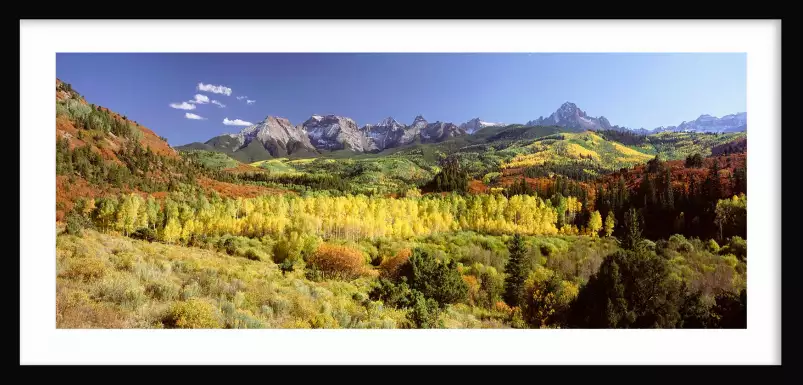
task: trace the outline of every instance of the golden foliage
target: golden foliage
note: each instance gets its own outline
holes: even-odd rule
[[[91,257],[83,257],[81,258],[72,259],[68,268],[59,276],[66,278],[87,281],[95,279],[102,278],[105,273],[105,263],[99,259]]]
[[[187,243],[194,237],[214,237],[226,234],[258,238],[266,235],[281,236],[295,232],[328,239],[340,239],[352,241],[381,238],[406,239],[414,237],[456,231],[473,231],[497,235],[519,233],[525,235],[557,235],[557,212],[540,198],[520,195],[509,198],[502,195],[486,195],[429,197],[400,199],[359,195],[337,197],[315,196],[264,196],[257,198],[224,199],[194,208],[185,203],[168,202],[160,209],[166,219],[164,227],[153,223],[157,216],[146,208],[145,200],[137,196],[124,196],[117,207],[107,204],[101,205],[95,212],[96,224],[103,230],[115,229],[128,235],[138,229],[156,226],[158,240],[168,243]],[[577,211],[581,204],[575,200],[569,203],[569,215]]]
[[[465,275],[461,277],[468,287],[468,300],[470,305],[476,305],[480,300],[480,284],[477,278],[473,275]]]
[[[215,306],[208,302],[200,299],[189,299],[191,300],[174,303],[171,307],[167,316],[164,321],[166,327],[179,328],[207,329],[214,328],[220,328],[220,323]]]
[[[311,267],[321,272],[326,278],[345,279],[347,280],[355,278],[366,273],[365,257],[360,251],[345,246],[322,243],[314,253],[307,261]]]

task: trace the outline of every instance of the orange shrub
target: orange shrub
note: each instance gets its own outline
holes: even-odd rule
[[[380,272],[380,276],[384,278],[393,279],[399,278],[400,270],[401,266],[405,264],[408,260],[412,254],[412,252],[409,248],[405,248],[400,250],[395,256],[386,259],[379,265]]]
[[[480,290],[480,286],[479,282],[475,276],[471,275],[465,275],[461,277],[468,287],[468,296],[470,305],[474,305],[479,302]]]
[[[494,310],[504,313],[511,313],[513,309],[503,301],[499,301],[494,305]]]
[[[366,273],[365,258],[361,251],[344,246],[322,243],[318,248],[314,254],[308,259],[307,263],[313,268],[321,272],[324,278],[347,279],[352,279],[357,277]]]

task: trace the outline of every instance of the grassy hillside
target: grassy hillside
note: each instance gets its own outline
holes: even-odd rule
[[[745,132],[720,134],[708,133],[666,132],[660,133],[648,136],[648,142],[652,147],[656,153],[661,154],[666,160],[675,160],[684,159],[688,156],[698,153],[705,157],[712,155],[712,148],[724,145],[724,144],[743,140],[746,136]]]
[[[280,157],[301,158],[318,156],[317,151],[311,151],[305,148],[300,142],[292,141],[286,144],[270,139],[264,144],[257,140],[253,140],[244,147],[240,148],[240,144],[237,139],[227,135],[222,135],[211,139],[204,143],[196,142],[177,147],[177,149],[182,151],[201,150],[214,151],[219,152],[239,161],[245,163],[251,163]]]
[[[221,169],[236,168],[240,163],[227,155],[219,152],[200,150],[191,150],[187,151],[182,151],[187,157],[192,159],[204,166],[213,169]]]
[[[525,153],[517,156],[504,164],[501,168],[519,168],[535,166],[542,166],[548,162],[552,164],[561,165],[572,163],[587,165],[590,173],[597,169],[607,169],[611,170],[632,166],[636,164],[643,163],[653,157],[648,154],[613,141],[609,141],[592,132],[582,133],[563,133],[542,137],[523,147]]]

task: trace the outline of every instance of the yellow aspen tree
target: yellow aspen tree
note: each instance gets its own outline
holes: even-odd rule
[[[167,243],[171,244],[176,242],[180,238],[182,229],[178,222],[177,218],[172,218],[168,220],[168,221],[162,232],[162,240]]]
[[[591,213],[588,224],[588,230],[592,237],[596,237],[599,231],[602,227],[602,220],[599,211],[595,211]]]
[[[605,235],[606,237],[610,237],[613,233],[615,225],[615,220],[612,209],[611,211],[610,209],[606,218],[604,228]]]

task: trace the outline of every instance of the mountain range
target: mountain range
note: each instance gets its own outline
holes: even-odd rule
[[[683,122],[679,126],[659,127],[653,130],[655,132],[669,131],[716,132],[739,132],[746,131],[747,121],[746,112],[741,112],[724,116],[720,118],[705,114],[700,116],[695,121]]]
[[[375,124],[367,124],[361,127],[351,118],[335,115],[313,115],[303,123],[295,126],[286,118],[269,116],[257,124],[244,128],[239,133],[219,135],[203,143],[195,142],[176,148],[180,150],[206,150],[222,152],[242,162],[251,162],[273,158],[291,156],[312,156],[325,151],[348,150],[359,153],[375,153],[391,148],[417,143],[437,143],[456,136],[471,135],[488,127],[506,126],[502,123],[492,123],[475,118],[459,125],[449,122],[437,121],[430,123],[421,115],[415,117],[412,123],[408,125],[401,123],[392,117],[388,117]],[[664,131],[717,132],[738,132],[746,130],[746,112],[738,113],[718,118],[708,115],[702,115],[695,120],[682,123],[676,126],[661,127],[651,130],[639,129],[635,130],[611,124],[605,116],[594,117],[587,114],[574,103],[566,102],[548,117],[541,117],[527,122],[525,126],[554,126],[572,132],[607,130],[630,131],[645,135]]]

